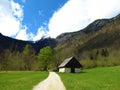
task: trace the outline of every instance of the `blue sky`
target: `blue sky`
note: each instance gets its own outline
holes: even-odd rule
[[[4,35],[14,38],[24,40],[30,40],[35,41],[41,39],[41,37],[45,36],[46,37],[52,37],[54,38],[61,34],[65,32],[71,32],[80,30],[84,28],[89,24],[95,20],[97,19],[108,18],[114,17],[120,13],[120,0],[0,0],[0,33],[2,33]]]
[[[23,0],[25,1],[19,0],[13,0],[18,3],[19,3],[24,6],[24,18],[22,22],[24,23],[22,24],[28,25],[26,26],[30,28],[28,29],[33,31],[31,32],[35,34],[36,32],[37,34],[37,29],[41,26],[45,26],[47,29],[47,25],[46,25],[48,22],[50,17],[52,17],[52,15],[54,12],[55,11],[61,7],[65,4],[67,0],[35,0],[37,1],[33,0]]]

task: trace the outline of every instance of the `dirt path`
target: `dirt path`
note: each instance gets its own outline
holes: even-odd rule
[[[50,72],[48,78],[38,84],[39,85],[34,86],[33,90],[66,90],[66,89],[61,80],[59,76],[54,72]]]

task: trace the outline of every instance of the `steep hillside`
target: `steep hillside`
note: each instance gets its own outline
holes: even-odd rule
[[[66,44],[65,43],[75,39],[78,39],[92,32],[98,31],[99,30],[103,27],[108,23],[110,22],[110,19],[101,19],[97,20],[93,22],[85,28],[81,30],[74,32],[68,33],[64,33],[58,36],[56,39],[58,42],[58,43],[62,44]]]
[[[86,40],[87,40],[79,49],[80,51],[93,49],[96,48],[110,48],[119,47],[120,43],[120,18],[118,15],[117,17],[110,19],[112,20],[98,31],[93,33],[88,34]]]
[[[65,58],[73,55],[79,58],[85,57],[85,55],[87,56],[87,54],[85,54],[83,56],[83,53],[90,53],[94,50],[96,50],[96,52],[103,49],[106,49],[112,52],[112,50],[115,50],[115,48],[120,48],[120,15],[117,16],[111,19],[107,19],[97,20],[92,23],[89,25],[84,29],[77,32],[69,33],[65,33],[57,37],[58,45],[59,43],[59,48],[58,53],[60,58],[60,54],[62,57],[63,60]]]

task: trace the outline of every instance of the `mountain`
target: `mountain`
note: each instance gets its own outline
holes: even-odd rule
[[[82,50],[83,48],[83,50],[87,49],[100,48],[101,48],[116,47],[120,45],[119,41],[120,43],[120,15],[117,16],[109,20],[109,23],[108,23],[98,31],[90,34],[88,34],[89,40],[88,38],[87,42],[85,42],[83,46],[80,50]]]
[[[59,45],[60,46],[60,50],[59,53],[64,53],[68,54],[64,57],[67,57],[73,55],[80,56],[80,54],[84,51],[97,48],[102,48],[109,47],[115,45],[115,44],[119,46],[119,43],[117,42],[120,42],[119,37],[120,39],[119,31],[120,33],[120,24],[119,26],[120,20],[120,15],[117,15],[116,17],[109,19],[100,19],[96,20],[90,24],[85,28],[81,30],[75,32],[65,33],[64,33],[60,35],[55,39],[51,38],[42,38],[41,40],[34,42],[30,41],[26,41],[18,40],[5,36],[0,33],[0,50],[9,49],[12,51],[18,50],[16,51],[22,51],[27,44],[31,45],[36,52],[37,53],[38,53],[40,49],[46,46],[50,46],[50,47],[54,48]]]
[[[110,19],[98,19],[100,20],[96,20],[90,24],[85,28],[76,32],[66,33],[64,33],[58,36],[56,39],[58,42],[63,44],[64,43],[68,42],[70,39],[70,42],[72,38],[75,39],[79,38],[92,32],[97,31],[101,29],[103,27],[108,23],[110,22]]]
[[[55,39],[49,38],[42,39],[38,41],[34,42],[30,41],[24,41],[15,39],[5,36],[0,33],[0,51],[1,51],[5,49],[10,49],[12,51],[21,51],[19,52],[23,51],[23,50],[26,45],[31,45],[32,47],[36,52],[37,53],[38,53],[40,49],[46,46],[49,46],[53,48],[56,46],[56,42]]]
[[[42,63],[37,63],[39,62],[35,59],[40,55],[37,55],[40,50],[41,49],[46,46],[50,46],[54,51],[54,60],[50,63],[47,65],[52,68],[57,68],[64,59],[69,57],[74,56],[78,59],[85,69],[86,68],[90,68],[100,66],[98,67],[105,66],[113,66],[120,65],[120,15],[119,15],[115,17],[110,19],[102,19],[96,20],[90,24],[85,28],[76,32],[64,33],[60,35],[56,38],[55,39],[51,38],[43,38],[35,42],[31,41],[24,41],[15,39],[5,36],[0,33],[0,70],[45,70],[43,69],[47,67],[45,66],[43,58],[40,62]],[[22,52],[24,50],[24,52],[22,53],[17,52],[17,53],[14,51],[18,51]],[[32,46],[33,50],[29,48],[31,48]],[[35,53],[32,51],[35,50]],[[31,47],[27,46],[30,45]]]
[[[109,19],[100,19],[95,21],[89,25],[85,28],[76,32],[66,33],[64,33],[58,36],[56,39],[58,43],[59,47],[59,55],[61,54],[60,58],[61,57],[64,58],[72,56],[76,56],[76,57],[80,58],[84,56],[85,57],[88,55],[83,53],[89,53],[89,56],[92,51],[96,50],[96,52],[99,51],[104,50],[102,49],[108,50],[112,53],[116,48],[116,52],[120,47],[120,15],[117,15],[116,17]]]

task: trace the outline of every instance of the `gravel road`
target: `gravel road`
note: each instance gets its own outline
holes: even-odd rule
[[[37,85],[33,87],[33,90],[66,90],[66,89],[59,76],[54,72],[50,72],[48,78],[47,76],[47,80],[46,78],[45,80],[41,82]]]

